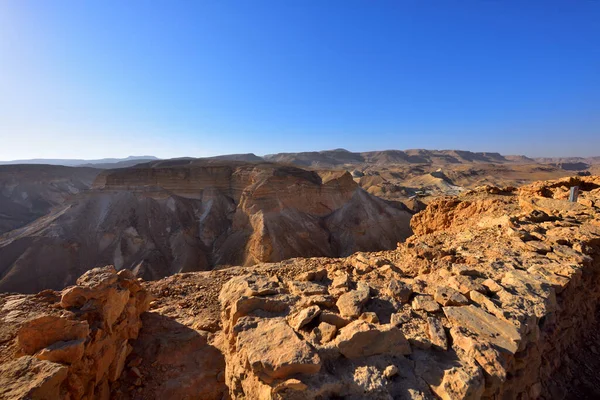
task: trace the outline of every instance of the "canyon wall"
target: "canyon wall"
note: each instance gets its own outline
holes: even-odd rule
[[[292,167],[265,163],[257,164],[182,160],[178,161],[161,161],[140,167],[104,171],[97,177],[92,189],[55,208],[45,216],[23,227],[0,236],[0,290],[33,293],[45,288],[60,289],[73,283],[77,277],[91,267],[113,265],[118,269],[131,269],[136,276],[151,280],[182,272],[210,270],[216,266],[233,265],[249,266],[262,262],[272,262],[297,257],[328,256],[345,256],[357,251],[391,249],[410,235],[410,213],[365,192],[355,183],[349,173],[335,173],[323,180],[314,172]]]

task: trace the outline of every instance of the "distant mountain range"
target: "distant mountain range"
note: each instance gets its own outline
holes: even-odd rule
[[[261,162],[265,161],[314,168],[334,168],[355,165],[368,164],[373,165],[424,164],[435,165],[484,163],[489,164],[529,164],[533,163],[552,164],[569,169],[584,169],[591,165],[600,165],[600,156],[594,157],[560,157],[532,158],[522,155],[504,155],[494,152],[476,152],[457,150],[428,150],[422,149],[400,150],[390,150],[363,152],[353,152],[343,149],[321,151],[271,154],[261,157],[252,153],[224,155],[202,158],[208,160],[250,162]],[[126,158],[109,158],[94,160],[70,159],[36,159],[5,161],[0,161],[0,165],[15,164],[43,164],[84,167],[90,167],[102,169],[124,168],[143,163],[161,160],[153,156],[131,156]],[[183,157],[163,161],[177,163],[196,159],[189,157]]]
[[[132,166],[140,163],[158,160],[158,158],[153,156],[130,156],[125,158],[108,158],[92,160],[76,159],[27,159],[7,161],[0,161],[0,165],[29,164],[59,165],[66,166],[80,166],[100,168],[120,168]]]
[[[525,156],[504,156],[498,153],[478,152],[455,150],[426,150],[422,149],[404,150],[387,150],[355,153],[342,149],[314,152],[286,153],[267,155],[263,158],[268,161],[283,163],[289,163],[301,166],[325,168],[354,164],[373,164],[377,165],[392,164],[450,164],[473,163],[534,163],[534,160]]]

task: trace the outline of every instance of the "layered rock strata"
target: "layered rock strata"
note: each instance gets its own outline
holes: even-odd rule
[[[118,269],[127,268],[146,280],[159,279],[175,273],[208,270],[221,265],[253,265],[260,262],[273,262],[295,257],[326,256],[346,256],[356,251],[370,251],[393,248],[412,233],[409,225],[410,213],[365,192],[353,180],[349,173],[336,173],[323,180],[317,173],[293,167],[265,163],[257,164],[182,160],[178,161],[162,161],[141,167],[105,171],[97,179],[92,190],[82,194],[43,217],[24,227],[0,236],[0,290],[32,293],[45,288],[59,289],[74,282],[77,277],[91,267],[112,264]],[[51,270],[44,265],[53,265]]]

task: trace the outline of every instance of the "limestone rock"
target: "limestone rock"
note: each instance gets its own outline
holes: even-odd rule
[[[364,312],[360,315],[359,319],[367,322],[372,324],[376,324],[379,323],[379,319],[376,313],[372,312]]]
[[[288,285],[290,292],[295,295],[300,295],[307,296],[328,294],[327,287],[321,284],[314,282],[294,281],[290,281]]]
[[[348,288],[350,284],[350,279],[347,273],[341,273],[337,275],[336,275],[333,280],[331,286],[331,287],[336,289],[343,288]]]
[[[89,335],[90,331],[89,326],[87,321],[71,320],[57,316],[48,315],[32,319],[22,324],[18,332],[18,342],[20,347],[24,354],[32,355],[40,350],[58,342],[67,342],[85,338]]]
[[[417,311],[422,310],[432,313],[437,312],[441,310],[439,304],[434,300],[432,296],[426,295],[417,295],[412,302],[412,308]]]
[[[83,357],[84,351],[84,338],[79,339],[68,341],[62,341],[56,342],[49,346],[39,351],[36,355],[37,359],[67,364],[72,364],[78,362]]]
[[[447,350],[448,346],[447,338],[441,321],[437,318],[431,317],[427,317],[428,328],[428,332],[432,345],[436,348],[440,350]]]
[[[462,327],[485,338],[490,342],[507,351],[513,354],[517,352],[521,340],[521,336],[513,324],[499,319],[472,305],[460,307],[443,307],[444,315],[457,327]]]
[[[412,290],[409,286],[402,282],[396,279],[392,279],[387,286],[386,290],[387,294],[399,301],[403,303],[408,302],[412,294]]]
[[[237,352],[242,354],[256,374],[264,374],[271,378],[278,379],[283,379],[296,374],[310,374],[318,372],[321,367],[321,360],[317,353],[306,343],[300,339],[284,319],[275,318],[258,321],[255,328],[242,331],[238,334],[237,346]]]
[[[65,289],[62,293],[47,291],[34,296],[8,296],[5,304],[0,294],[0,333],[7,327],[11,332],[5,340],[17,351],[10,355],[16,359],[2,363],[6,368],[0,370],[0,381],[9,382],[2,386],[8,388],[5,396],[1,394],[1,398],[41,398],[56,399],[107,398],[110,394],[110,383],[120,378],[127,357],[132,348],[129,341],[137,337],[141,325],[140,314],[146,311],[151,297],[136,279],[126,273],[117,274],[113,266],[91,269],[77,280],[78,285]],[[24,313],[13,307],[18,305],[26,309]]]
[[[485,389],[485,384],[484,377],[481,371],[478,367],[472,367],[468,369],[458,368],[453,367],[445,371],[442,381],[439,385],[432,385],[433,391],[443,400],[452,400],[456,399],[473,400],[480,399]]]
[[[411,354],[410,345],[400,330],[394,326],[388,325],[373,325],[361,320],[357,320],[342,328],[336,340],[336,344],[341,354],[350,359],[380,354],[401,355]]]
[[[357,317],[361,314],[363,305],[368,301],[370,296],[369,293],[370,289],[367,285],[363,285],[354,290],[353,290],[340,296],[336,304],[340,312],[343,317]]]
[[[351,322],[350,319],[345,318],[335,313],[328,311],[322,311],[319,317],[319,321],[334,325],[338,329],[340,329],[347,325]]]
[[[334,339],[337,332],[336,326],[325,322],[321,322],[315,329],[314,332],[317,338],[320,343],[325,343],[329,342]]]
[[[30,356],[24,356],[6,363],[0,364],[0,398],[8,400],[27,399],[59,399],[65,396],[60,387],[67,378],[68,371],[68,367],[60,364],[38,359]]]
[[[385,368],[383,375],[388,379],[398,375],[398,367],[395,366],[395,365],[391,365]]]
[[[434,297],[437,302],[443,306],[457,306],[469,304],[469,300],[464,296],[460,293],[454,289],[447,287],[440,286],[436,290]]]
[[[312,307],[305,308],[301,310],[294,315],[290,317],[289,322],[292,327],[296,330],[300,329],[310,322],[320,314],[321,310],[318,306],[310,306]]]

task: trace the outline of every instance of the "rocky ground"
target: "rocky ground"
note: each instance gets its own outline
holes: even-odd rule
[[[204,399],[241,398],[288,399],[406,399],[474,399],[597,398],[600,388],[597,376],[600,342],[597,334],[600,264],[600,177],[578,177],[532,184],[518,189],[486,186],[432,202],[410,222],[415,235],[392,251],[358,253],[346,258],[303,258],[264,264],[174,275],[158,281],[139,283],[124,272],[117,274],[110,269],[92,271],[62,292],[47,291],[34,296],[4,294],[0,299],[0,398],[41,398],[48,392],[57,398]],[[568,187],[578,184],[582,191],[578,204],[567,202]],[[47,317],[60,333],[41,339]],[[65,326],[87,326],[73,337]],[[110,305],[106,289],[121,293]],[[147,294],[153,297],[145,314]]]

